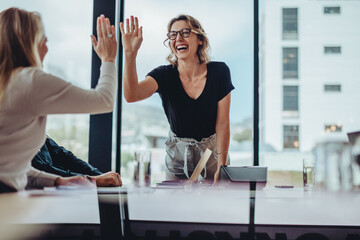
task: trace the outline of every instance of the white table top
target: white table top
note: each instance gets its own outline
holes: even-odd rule
[[[100,224],[98,201],[96,189],[90,190],[64,190],[48,189],[46,190],[38,190],[24,191],[16,193],[2,194],[0,196],[0,222],[22,224],[60,224],[64,223],[71,224]]]
[[[128,189],[128,196],[129,216],[130,220],[156,221],[169,222],[185,222],[208,223],[249,224],[249,191],[210,188],[166,189],[149,189],[145,190],[139,189]]]
[[[329,193],[312,191],[310,192],[306,192],[301,188],[296,188],[292,189],[264,189],[266,190],[256,192],[255,211],[255,224],[288,225],[301,225],[324,226],[360,226],[360,193],[351,192],[345,193]]]

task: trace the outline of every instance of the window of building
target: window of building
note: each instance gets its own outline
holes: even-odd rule
[[[295,78],[295,79],[298,78],[298,48],[283,48],[283,77],[284,79]]]
[[[283,111],[298,111],[299,108],[298,103],[299,99],[298,94],[298,86],[283,86]]]
[[[325,84],[324,87],[324,91],[327,92],[341,92],[341,85],[339,84]]]
[[[324,49],[324,53],[327,54],[341,54],[341,47],[339,46],[325,46]]]
[[[283,128],[283,148],[286,149],[291,149],[298,150],[299,148],[299,126],[297,125],[284,125]]]
[[[324,14],[340,14],[340,7],[338,6],[336,7],[324,7]]]
[[[340,124],[329,124],[325,125],[325,131],[326,133],[337,132],[342,132],[342,125]]]
[[[297,40],[298,38],[298,9],[296,8],[284,8],[282,11],[282,22],[283,32],[282,30],[283,36],[283,40]]]

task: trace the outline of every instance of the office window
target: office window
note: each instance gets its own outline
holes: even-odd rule
[[[20,0],[0,0],[0,7],[1,11],[7,8],[15,6],[30,11],[35,11],[40,12],[48,40],[48,51],[43,64],[45,72],[50,73],[63,79],[77,86],[88,89],[90,88],[91,80],[91,55],[92,44],[89,36],[92,34],[93,1],[83,0],[74,1],[70,0],[53,0],[55,1],[41,0],[28,1]],[[58,114],[48,116],[46,130],[48,135],[61,145],[72,151],[78,157],[86,161],[88,160],[89,124],[89,114]]]
[[[327,54],[341,54],[341,47],[339,46],[325,46],[324,49],[324,53]]]
[[[286,125],[284,126],[283,127],[283,148],[285,149],[289,149],[298,150],[299,148],[299,126],[295,125]]]
[[[329,125],[325,125],[325,131],[326,133],[337,132],[342,132],[342,125],[340,124],[327,124]]]
[[[341,85],[339,84],[325,84],[324,87],[324,91],[327,92],[341,92]]]
[[[283,111],[298,111],[298,104],[299,100],[298,93],[298,86],[283,86]]]
[[[213,61],[223,61],[229,66],[233,83],[235,89],[231,94],[232,99],[230,120],[231,126],[230,156],[232,165],[253,165],[252,125],[253,119],[253,1],[248,0],[244,1],[230,0],[221,2],[216,0],[200,1],[184,0],[180,5],[174,1],[152,0],[126,0],[124,12],[125,18],[131,15],[138,16],[140,24],[143,28],[143,34],[144,40],[137,57],[137,66],[139,81],[143,80],[148,72],[159,66],[169,64],[165,59],[171,51],[163,43],[166,38],[168,20],[182,13],[191,15],[201,22],[209,38],[211,49],[210,55]],[[164,143],[168,136],[169,125],[165,115],[159,95],[155,93],[152,97],[137,103],[122,103],[121,160],[123,183],[131,180],[133,164],[133,151],[140,148],[152,150],[152,183],[160,182],[165,179],[165,156],[166,152]],[[228,19],[232,24],[225,24],[217,19]]]
[[[324,14],[340,14],[340,7],[324,7]]]
[[[284,8],[282,11],[282,25],[283,29],[282,30],[283,35],[283,40],[297,40],[298,38],[298,9],[296,8]]]
[[[259,55],[259,74],[261,78],[259,85],[260,104],[259,108],[260,114],[259,118],[260,144],[259,165],[268,167],[268,181],[273,185],[285,183],[299,187],[303,187],[302,171],[302,159],[314,158],[312,150],[320,140],[326,140],[328,135],[325,131],[325,125],[335,125],[342,122],[341,131],[335,134],[344,139],[348,138],[345,133],[360,130],[360,111],[356,110],[360,101],[359,89],[360,43],[354,39],[360,39],[360,28],[355,26],[360,22],[360,1],[318,1],[296,1],[260,0],[259,5],[259,30],[260,34]],[[299,42],[284,41],[280,35],[284,29],[282,25],[284,15],[283,10],[288,8],[298,8],[298,34]],[[284,151],[284,125],[298,125],[298,151]],[[298,111],[284,111],[284,109],[297,109],[295,104],[286,104],[288,89],[283,86],[298,86]],[[266,146],[274,151],[261,152],[261,146]],[[288,97],[292,95],[295,101],[296,89]],[[284,61],[279,61],[282,56]],[[290,58],[290,54],[295,55]],[[297,80],[292,77],[297,76]],[[291,147],[291,143],[286,145]]]
[[[298,78],[298,48],[283,48],[283,77],[284,79],[293,78]]]

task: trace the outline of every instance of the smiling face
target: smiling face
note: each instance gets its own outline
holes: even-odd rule
[[[172,51],[178,59],[178,60],[182,60],[184,61],[188,59],[194,59],[198,60],[197,50],[199,45],[202,45],[202,42],[194,32],[191,32],[189,36],[186,38],[182,37],[178,32],[176,39],[174,40],[170,40],[170,46]],[[179,20],[179,21],[174,22],[172,26],[171,27],[171,31],[179,31],[185,28],[191,29],[191,28],[187,22],[183,20]]]

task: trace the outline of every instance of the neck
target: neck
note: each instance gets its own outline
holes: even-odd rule
[[[201,67],[201,65],[198,60],[197,57],[196,59],[184,61],[185,60],[179,60],[178,63],[177,67],[180,74],[182,76],[186,77],[191,78],[197,75]]]

